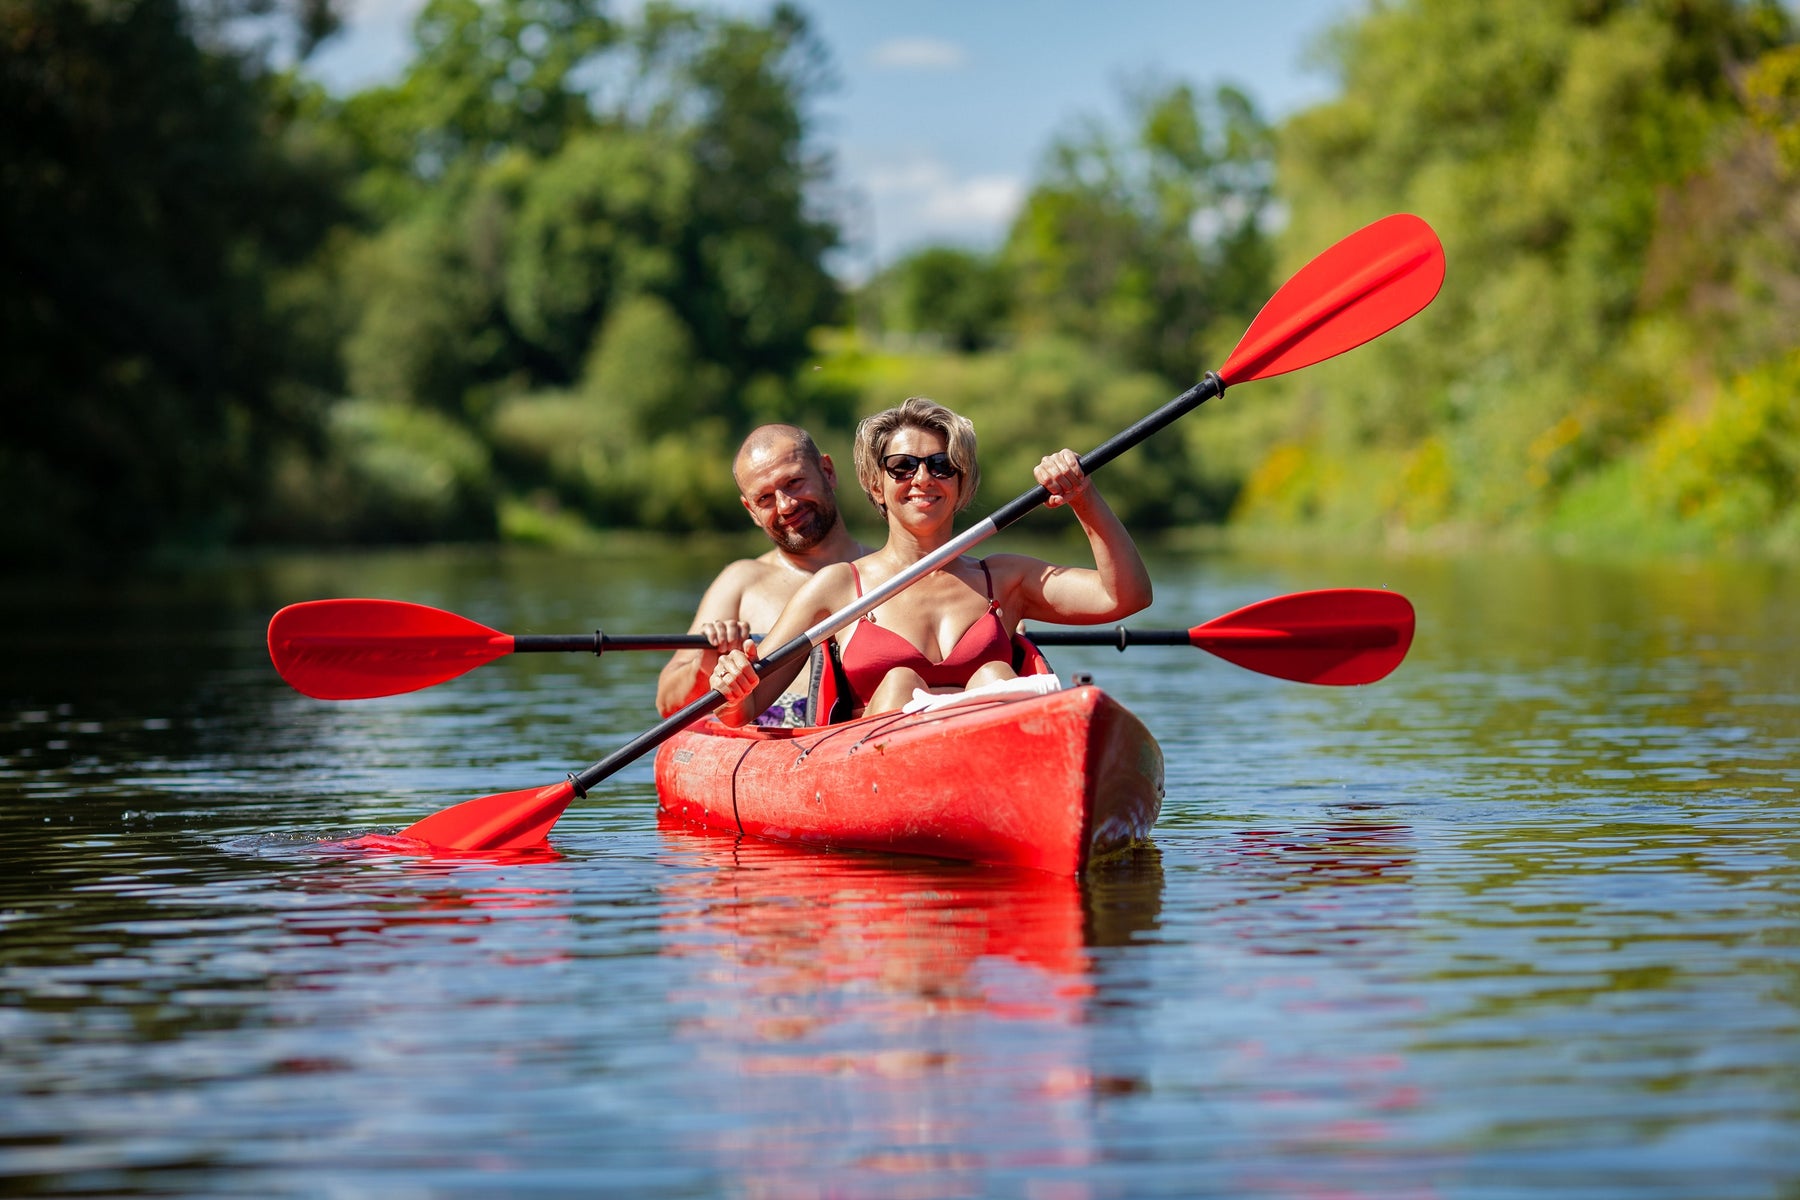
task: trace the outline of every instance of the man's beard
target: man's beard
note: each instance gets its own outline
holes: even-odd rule
[[[783,550],[796,553],[807,551],[819,545],[831,531],[838,519],[838,511],[833,502],[805,503],[798,508],[793,525],[778,520],[767,530],[768,536]]]

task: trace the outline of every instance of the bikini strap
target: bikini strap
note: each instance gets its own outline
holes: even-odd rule
[[[991,575],[985,559],[977,560],[983,571],[986,582],[986,593],[989,600],[989,611],[995,611],[995,601],[993,585]]]
[[[859,599],[864,595],[859,572],[855,563],[852,561],[847,563],[852,573],[856,591],[856,597]],[[860,620],[869,622],[871,624],[877,624],[873,611],[863,614]]]

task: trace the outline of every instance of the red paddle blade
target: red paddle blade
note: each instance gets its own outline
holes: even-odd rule
[[[499,794],[467,801],[424,818],[401,832],[400,837],[412,838],[443,850],[472,851],[516,850],[534,848],[545,840],[551,828],[575,797],[574,784],[566,779],[554,785]]]
[[[458,615],[424,605],[380,599],[330,599],[295,603],[276,612],[269,625],[268,644],[272,661],[282,677],[301,693],[320,699],[343,700],[392,695],[434,686],[512,651],[513,638]]]
[[[1404,322],[1431,302],[1442,284],[1446,267],[1441,243],[1424,219],[1408,214],[1395,214],[1367,226],[1321,253],[1295,275],[1266,303],[1218,374],[1226,385],[1267,378],[1305,367],[1355,348]]]
[[[1252,604],[1189,630],[1192,645],[1251,670],[1288,680],[1327,685],[1369,684],[1386,676],[1402,662],[1414,637],[1415,615],[1411,603],[1395,592],[1373,589],[1334,589],[1290,594]]]

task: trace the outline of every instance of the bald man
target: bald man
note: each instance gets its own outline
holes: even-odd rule
[[[835,501],[836,475],[830,456],[821,454],[807,431],[791,425],[770,423],[750,432],[734,459],[733,472],[744,508],[775,545],[757,558],[733,561],[720,572],[703,596],[689,631],[707,637],[709,649],[676,651],[659,676],[656,706],[665,717],[704,694],[721,650],[737,649],[752,635],[767,632],[787,602],[812,573],[827,565],[855,559],[868,552],[847,533]],[[757,719],[767,725],[810,725],[805,701],[810,678],[805,670],[788,691]]]

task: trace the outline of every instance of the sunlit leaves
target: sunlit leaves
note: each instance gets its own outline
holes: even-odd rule
[[[1800,176],[1800,45],[1790,45],[1768,52],[1745,74],[1743,82],[1746,104],[1755,125],[1774,138],[1785,169],[1793,176]]]
[[[1529,525],[1586,473],[1631,450],[1708,370],[1707,347],[1780,346],[1745,330],[1760,323],[1748,293],[1781,294],[1795,252],[1780,248],[1782,223],[1743,209],[1780,210],[1741,134],[1746,125],[1734,82],[1774,43],[1792,39],[1791,24],[1776,5],[1715,0],[1630,3],[1619,0],[1414,0],[1375,8],[1341,29],[1329,48],[1346,86],[1342,98],[1294,118],[1281,132],[1280,179],[1292,213],[1283,258],[1294,266],[1357,224],[1392,211],[1417,211],[1441,233],[1450,265],[1444,293],[1420,319],[1335,366],[1273,389],[1293,405],[1284,443],[1305,443],[1347,460],[1432,443],[1433,492],[1454,502],[1419,505],[1396,500],[1387,517],[1404,522],[1461,521],[1488,527]],[[1713,306],[1704,337],[1694,322],[1647,325],[1674,301]],[[1325,493],[1317,505],[1361,506],[1364,498]]]

